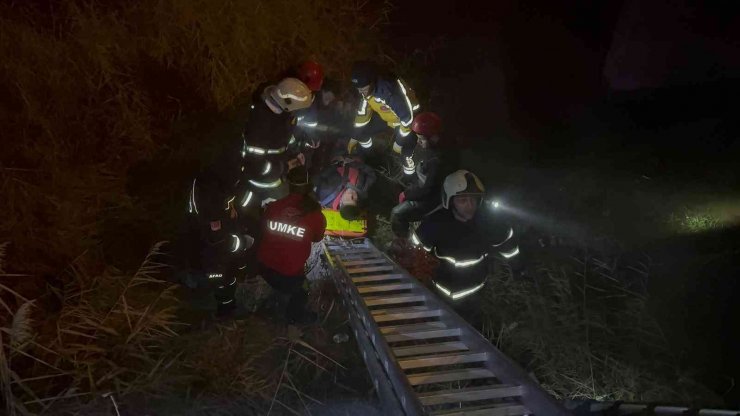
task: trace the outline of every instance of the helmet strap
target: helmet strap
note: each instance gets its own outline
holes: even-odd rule
[[[267,87],[263,92],[262,97],[264,102],[273,113],[278,114],[282,114],[283,110],[282,106],[275,100],[272,94],[268,91],[271,87]]]

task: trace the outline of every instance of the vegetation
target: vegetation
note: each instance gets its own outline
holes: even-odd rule
[[[139,204],[126,191],[126,176],[131,168],[164,149],[172,152],[178,144],[169,142],[173,120],[193,112],[227,110],[265,81],[310,56],[322,62],[328,68],[343,74],[353,59],[371,54],[376,43],[367,28],[376,24],[377,14],[356,4],[332,0],[316,2],[272,1],[268,2],[198,1],[129,2],[119,6],[100,2],[68,0],[50,3],[49,9],[10,3],[0,6],[0,53],[4,64],[0,70],[0,84],[4,138],[0,183],[2,193],[0,231],[12,244],[12,267],[32,273],[56,273],[75,257],[98,244],[105,215],[119,215]],[[219,140],[210,136],[201,140]]]
[[[157,274],[166,266],[158,261],[162,256],[159,243],[152,250],[136,273],[128,276],[111,269],[98,276],[77,275],[59,294],[59,311],[50,319],[42,322],[40,312],[33,303],[5,286],[0,287],[25,303],[0,323],[0,374],[3,384],[3,398],[7,414],[75,414],[113,411],[113,407],[128,414],[221,414],[225,415],[264,414],[274,407],[294,413],[293,406],[322,403],[308,394],[313,391],[297,380],[316,380],[325,388],[343,366],[301,339],[298,333],[289,333],[276,336],[273,329],[258,320],[232,322],[198,331],[185,331],[175,312],[178,305],[174,286],[157,278]],[[331,313],[330,309],[323,316],[325,322]],[[283,372],[274,371],[278,364]]]
[[[598,258],[588,253],[583,253],[576,258],[539,261],[532,278],[514,279],[506,267],[499,267],[486,289],[483,314],[488,318],[484,333],[504,351],[527,366],[530,370],[551,393],[560,398],[701,404],[721,404],[721,399],[691,380],[690,376],[677,366],[677,357],[672,356],[661,331],[648,308],[646,285],[651,272],[649,258],[635,264],[623,264],[615,258]]]
[[[179,290],[166,281],[165,244],[155,242],[171,236],[185,205],[182,184],[212,150],[231,133],[214,129],[212,119],[242,125],[237,111],[259,84],[310,56],[345,80],[349,62],[361,57],[386,55],[378,46],[376,28],[384,21],[387,6],[334,0],[294,1],[182,0],[111,2],[87,0],[61,0],[52,2],[17,2],[0,5],[0,118],[4,137],[0,159],[0,313],[0,382],[6,414],[70,414],[123,411],[133,414],[235,414],[296,413],[317,403],[343,370],[341,362],[294,333],[280,333],[256,319],[195,329],[181,310]],[[486,333],[503,350],[529,368],[556,397],[572,398],[714,402],[714,398],[678,370],[647,307],[643,283],[651,271],[646,265],[622,265],[613,259],[563,256],[541,260],[531,279],[513,280],[502,267],[487,288]],[[398,61],[399,70],[414,86],[423,84],[423,59]],[[434,264],[420,253],[400,263],[421,278],[429,277]],[[711,218],[688,219],[675,220],[688,229],[716,226]],[[392,240],[387,220],[377,218],[379,240]],[[336,309],[333,303],[324,310],[323,323]],[[386,170],[390,179],[398,177],[390,165]],[[326,339],[325,331],[307,338]],[[135,192],[144,181],[148,192]],[[344,324],[329,320],[335,330]],[[347,386],[348,395],[362,396]]]
[[[234,117],[233,109],[248,99],[257,86],[310,56],[323,63],[328,70],[341,77],[354,59],[379,53],[376,28],[383,22],[386,5],[327,0],[311,1],[138,1],[121,3],[86,0],[65,0],[50,2],[16,2],[0,5],[0,115],[4,136],[0,161],[0,235],[4,262],[0,290],[2,317],[0,366],[4,404],[9,414],[60,413],[84,406],[121,406],[147,403],[145,399],[177,393],[179,406],[204,398],[218,403],[224,395],[240,403],[241,409],[275,383],[268,373],[255,371],[254,361],[272,347],[273,334],[265,334],[266,346],[246,327],[190,333],[179,317],[176,289],[156,274],[164,269],[163,245],[157,244],[137,271],[136,262],[155,241],[172,235],[185,198],[182,184],[202,162],[203,152],[229,137],[205,133],[194,119]],[[134,193],[137,182],[155,183],[156,193]],[[166,169],[176,164],[182,167],[173,174]],[[188,136],[188,145],[173,136]],[[215,364],[216,357],[233,357]]]
[[[671,214],[668,220],[669,225],[679,233],[697,233],[713,231],[723,228],[719,219],[710,213],[702,212],[685,207],[680,213],[675,213]]]

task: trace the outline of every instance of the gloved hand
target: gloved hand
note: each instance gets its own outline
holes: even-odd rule
[[[398,200],[399,204],[403,203],[406,199],[406,197],[405,192],[400,192],[398,196]]]
[[[303,153],[299,153],[295,158],[290,160],[287,163],[288,167],[288,171],[298,166],[306,164],[305,163],[305,157]]]
[[[316,149],[320,146],[321,142],[320,139],[313,139],[313,138],[305,142],[305,146],[312,149]]]

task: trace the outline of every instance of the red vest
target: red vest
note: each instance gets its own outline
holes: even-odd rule
[[[262,219],[262,238],[257,251],[257,259],[261,264],[285,276],[302,276],[304,272],[304,265],[310,254],[312,242],[320,241],[323,237],[327,221],[320,210],[303,213],[301,206],[304,196],[297,194],[291,194],[281,199],[268,204]]]

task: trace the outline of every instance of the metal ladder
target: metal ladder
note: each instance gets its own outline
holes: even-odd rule
[[[348,314],[351,325],[386,415],[498,416],[503,415],[568,415],[568,411],[557,402],[517,365],[492,345],[433,293],[379,250],[368,239],[350,240],[324,240],[324,248],[332,270],[332,275]]]

